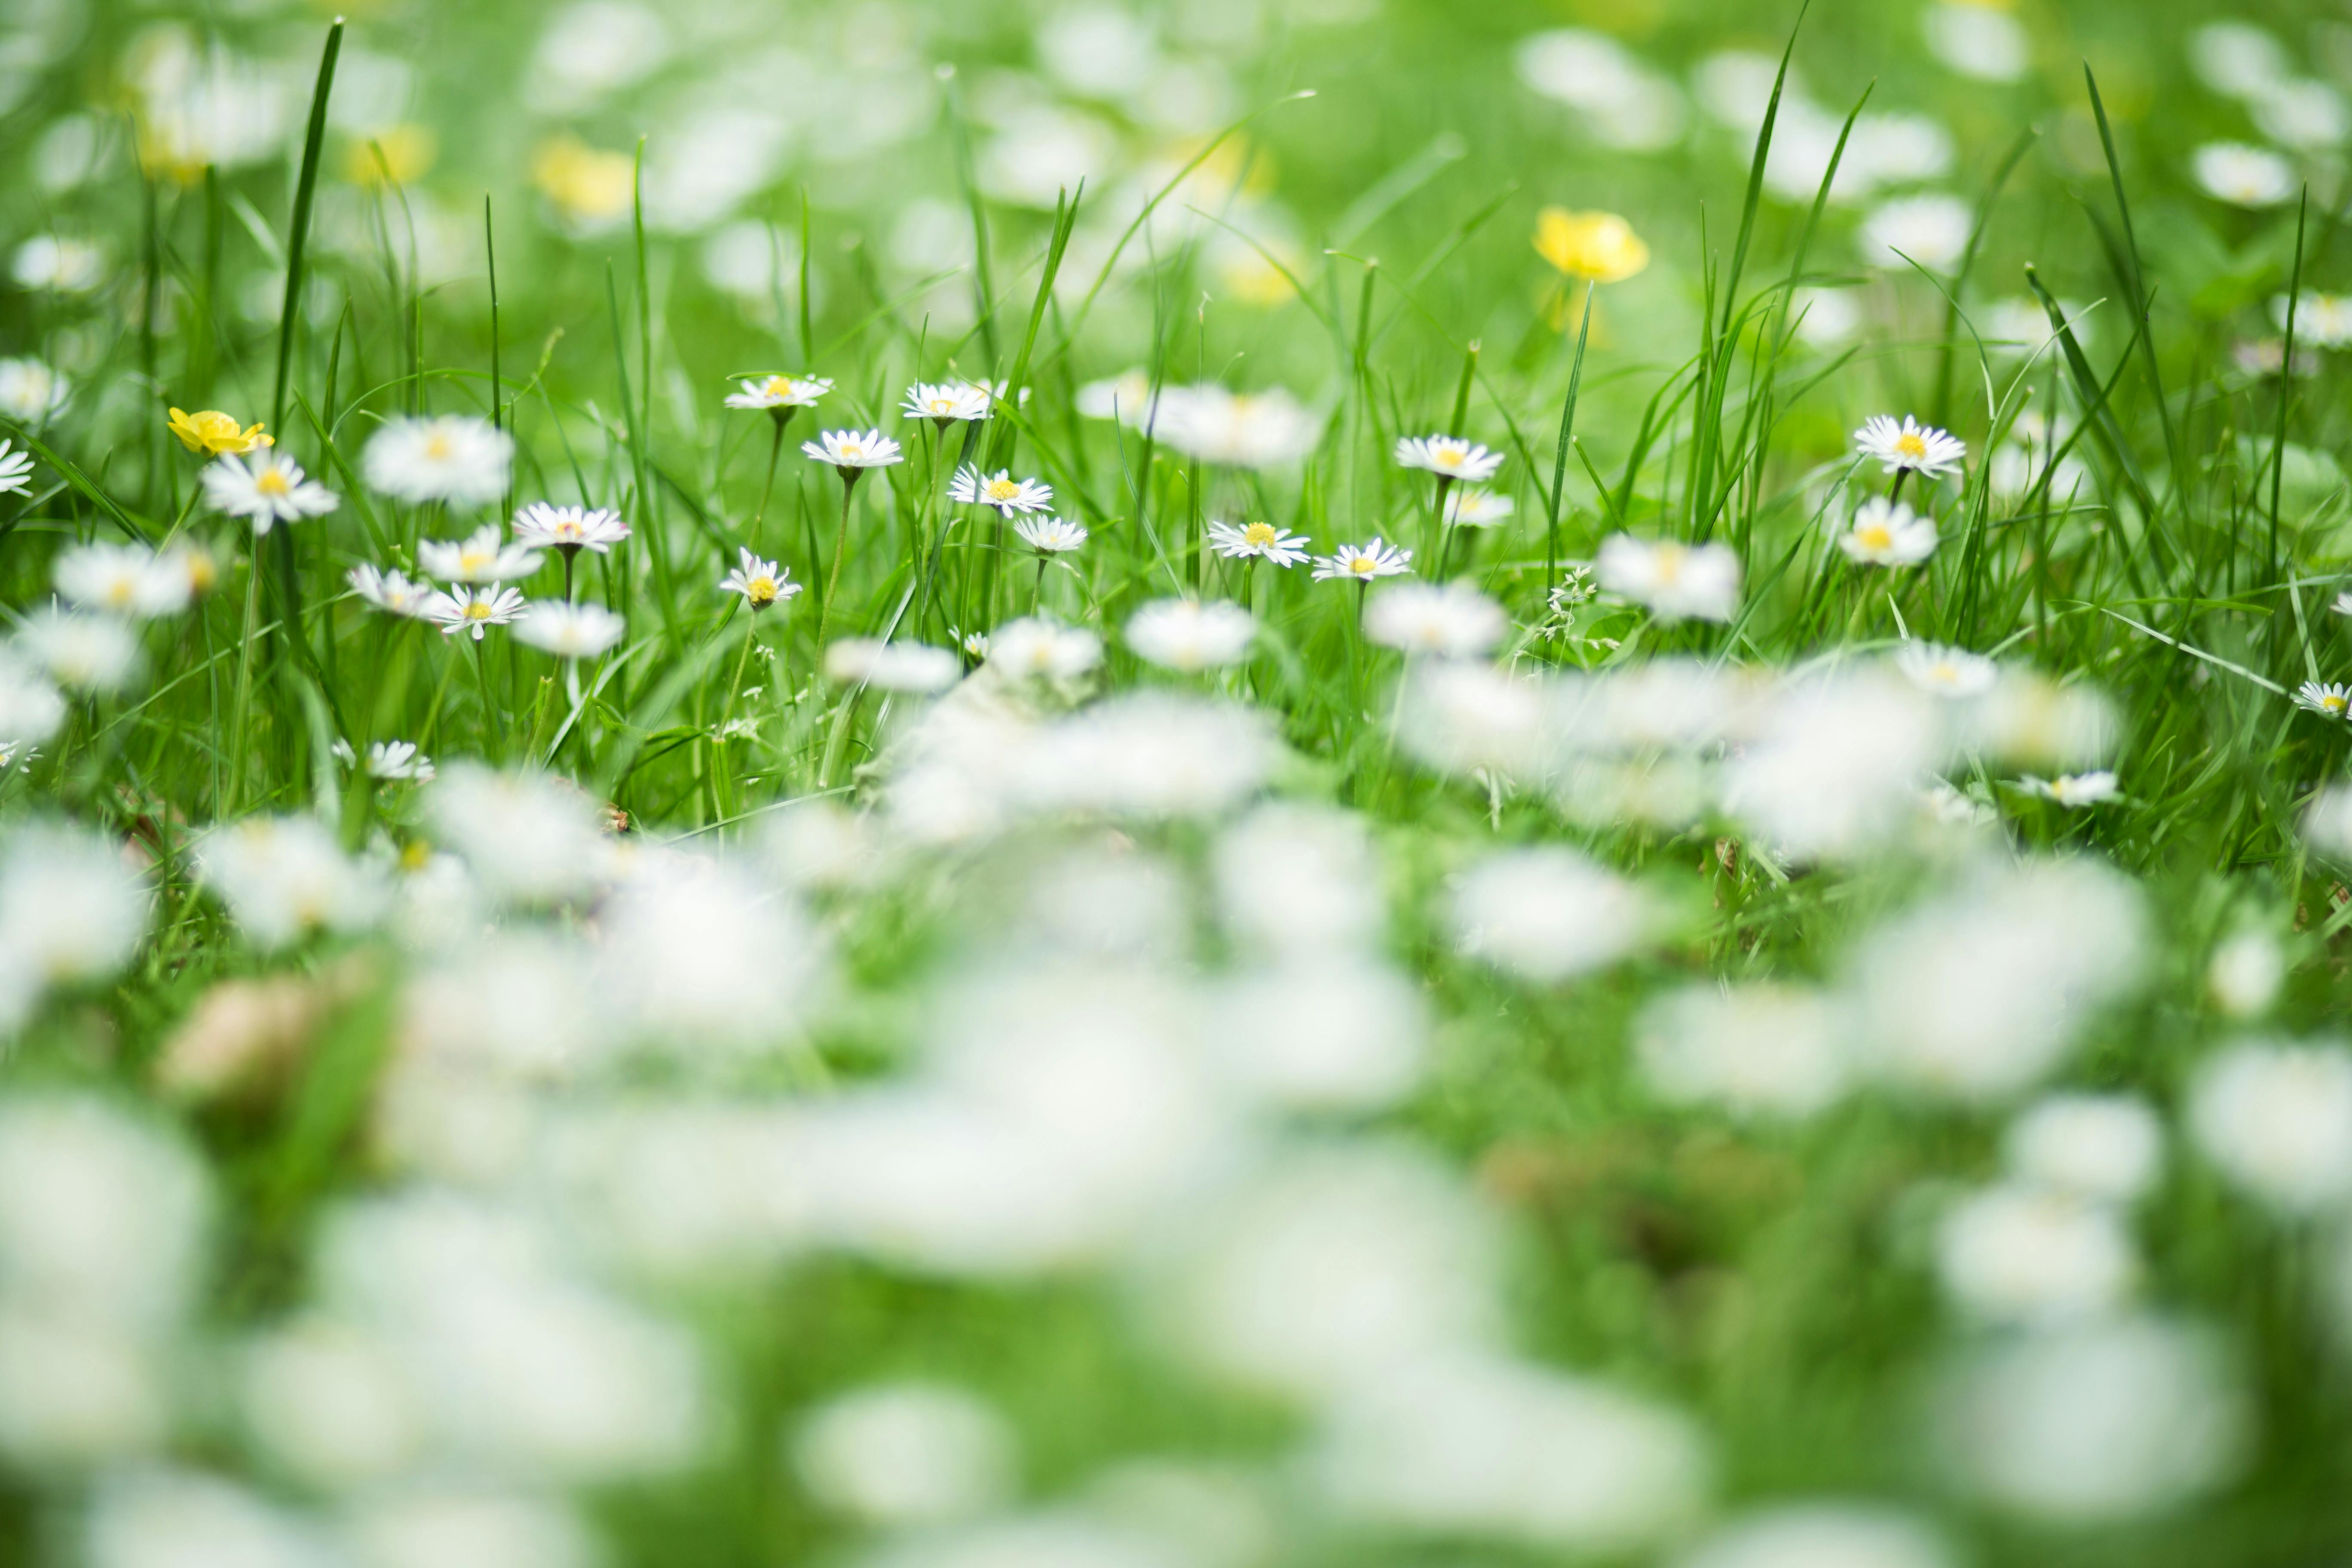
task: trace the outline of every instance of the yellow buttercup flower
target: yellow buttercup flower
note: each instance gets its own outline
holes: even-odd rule
[[[430,128],[405,122],[388,125],[366,137],[353,141],[344,149],[343,170],[345,178],[353,183],[372,186],[382,184],[387,177],[396,185],[413,184],[433,166],[437,154],[437,140]]]
[[[174,407],[169,410],[168,426],[190,451],[208,456],[240,454],[271,446],[274,438],[264,433],[263,423],[242,428],[235,416],[217,410],[202,411],[192,415]]]
[[[1545,259],[1563,274],[1595,284],[1624,280],[1643,271],[1651,260],[1649,248],[1622,216],[1603,212],[1571,212],[1557,206],[1540,211],[1533,246]]]
[[[634,191],[635,165],[628,153],[593,148],[567,134],[544,142],[533,156],[531,169],[534,184],[553,203],[567,222],[582,227],[593,227],[616,221],[629,210]]]

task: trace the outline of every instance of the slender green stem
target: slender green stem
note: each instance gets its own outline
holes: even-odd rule
[[[817,642],[820,653],[824,646],[837,589],[843,556],[845,552],[852,499],[859,470],[843,469],[844,496],[835,547],[828,563],[825,591],[821,602]]]

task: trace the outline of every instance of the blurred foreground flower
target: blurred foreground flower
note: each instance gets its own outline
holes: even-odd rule
[[[1575,212],[1550,205],[1539,213],[1533,244],[1542,258],[1564,275],[1593,284],[1612,283],[1632,278],[1648,267],[1651,250],[1622,216],[1608,212]]]

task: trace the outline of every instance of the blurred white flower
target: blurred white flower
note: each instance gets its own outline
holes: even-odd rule
[[[527,603],[520,591],[493,582],[479,588],[465,584],[453,584],[453,592],[436,595],[425,604],[422,617],[439,625],[445,637],[470,632],[474,642],[482,642],[488,627],[511,624],[524,614]]]
[[[1026,517],[1014,525],[1014,531],[1021,540],[1042,556],[1070,552],[1084,545],[1089,536],[1088,529],[1073,521],[1055,517]]]
[[[2111,771],[2101,771],[2044,778],[2029,776],[2020,780],[2020,787],[2028,794],[2069,809],[2084,809],[2116,798],[2118,793],[2117,775]]]
[[[60,595],[82,607],[108,611],[135,618],[148,618],[177,613],[185,608],[194,592],[189,574],[181,563],[139,545],[93,542],[70,548],[58,556],[54,578]]]
[[[16,747],[47,740],[64,721],[67,706],[56,688],[37,670],[6,647],[0,645],[0,741]]]
[[[497,501],[505,494],[515,445],[511,437],[478,417],[453,415],[432,417],[400,417],[384,422],[362,452],[362,473],[370,489],[414,504],[439,500],[458,508],[478,507]]]
[[[1915,470],[1928,479],[1944,477],[1960,465],[1966,455],[1966,445],[1940,428],[1920,425],[1912,415],[1906,414],[1899,424],[1890,416],[1874,416],[1853,434],[1856,451],[1865,458],[1880,462],[1885,474]]]
[[[1915,906],[1862,941],[1846,965],[1848,985],[1858,1005],[1859,1036],[1867,1069],[1897,1088],[1934,1097],[1982,1101],[2024,1089],[2055,1065],[2091,1015],[2137,984],[2147,939],[2143,899],[2137,885],[2095,861],[2061,859],[1980,868],[1961,888]]]
[[[1910,1515],[1872,1503],[1822,1500],[1784,1505],[1738,1516],[1696,1549],[1676,1560],[1675,1568],[1956,1568],[1957,1558],[1935,1530]]]
[[[89,693],[111,693],[121,689],[136,674],[142,663],[140,643],[132,630],[113,616],[86,614],[53,605],[33,611],[18,625],[15,638],[16,647],[65,689]]]
[[[530,60],[524,80],[524,100],[542,111],[567,115],[592,107],[616,89],[629,86],[661,67],[672,47],[668,30],[656,12],[629,0],[576,0],[550,19]]]
[[[1718,1104],[1737,1115],[1797,1118],[1812,1116],[1843,1097],[1851,1078],[1849,1025],[1837,1000],[1819,992],[1770,984],[1732,986],[1695,985],[1660,994],[1646,1005],[1635,1024],[1634,1037],[1643,1075],[1654,1090],[1671,1102]]]
[[[1354,1111],[1382,1110],[1407,1096],[1420,1080],[1427,1043],[1429,1010],[1417,984],[1385,967],[1341,950],[1311,959],[1307,955],[1248,971],[1217,987],[1211,1000],[1210,1042],[1229,1080],[1255,1100],[1290,1110]]]
[[[205,1167],[178,1140],[148,1121],[94,1096],[18,1094],[0,1100],[0,1301],[89,1329],[149,1342],[168,1338],[180,1325],[199,1286],[211,1204]]]
[[[1985,81],[2010,82],[2021,79],[2032,67],[2032,42],[2024,25],[2010,13],[1969,0],[1938,0],[1923,15],[1923,27],[1930,49],[1947,67],[1963,75]]]
[[[1681,95],[1672,84],[1605,34],[1580,28],[1561,28],[1528,35],[1515,47],[1514,59],[1519,78],[1531,90],[1580,110],[1591,133],[1605,145],[1635,151],[1652,151],[1670,146],[1679,140],[1686,120]]]
[[[1991,689],[1999,669],[1993,660],[1978,654],[1940,644],[1905,641],[1894,659],[1897,668],[1921,690],[1949,700],[1965,700],[1981,696]]]
[[[958,469],[951,478],[947,493],[949,500],[963,504],[994,507],[1004,519],[1046,510],[1052,505],[1052,488],[1034,479],[1014,479],[1007,469],[992,476],[983,476],[977,468],[968,465]]]
[[[2336,1208],[2352,1199],[2352,1053],[2333,1042],[2303,1045],[2249,1040],[2231,1047],[2203,1064],[2189,1087],[2187,1129],[2200,1151],[2234,1184],[2285,1215],[2305,1215]]]
[[[2222,1012],[2236,1018],[2252,1018],[2268,1010],[2284,981],[2287,963],[2277,942],[2265,931],[2250,930],[2226,939],[2216,947],[2206,969],[2207,992]]]
[[[2160,1175],[2164,1154],[2163,1125],[2144,1100],[2123,1094],[2060,1093],[2048,1096],[2029,1106],[2010,1126],[2003,1143],[2006,1164],[2013,1176],[2048,1190],[2109,1204],[2126,1205],[2143,1194]]]
[[[1442,1356],[1384,1367],[1341,1394],[1308,1460],[1309,1471],[1334,1506],[1363,1521],[1426,1534],[1486,1536],[1538,1546],[1599,1552],[1622,1551],[1669,1534],[1701,1512],[1709,1486],[1711,1464],[1696,1424],[1670,1409],[1607,1384],[1496,1357]]]
[[[1444,521],[1449,525],[1482,529],[1495,526],[1510,517],[1516,510],[1516,503],[1510,497],[1493,490],[1472,488],[1458,488],[1449,492],[1444,506]]]
[[[387,573],[365,563],[352,568],[347,577],[353,589],[367,602],[388,613],[415,618],[427,618],[436,600],[443,596],[427,583],[412,583],[397,570]]]
[[[813,1498],[827,1509],[873,1525],[921,1526],[986,1516],[1012,1496],[1015,1455],[1013,1434],[1001,1415],[977,1397],[951,1386],[922,1384],[869,1384],[835,1398],[809,1415],[792,1443],[795,1468]]]
[[[2306,153],[2340,147],[2352,132],[2352,113],[2340,92],[2325,82],[2305,79],[2274,83],[2252,98],[2250,105],[2256,126],[2274,143]]]
[[[787,415],[798,407],[811,406],[834,389],[834,382],[830,379],[782,374],[773,374],[762,376],[741,378],[739,392],[728,395],[723,401],[728,407]]]
[[[1385,925],[1385,900],[1366,825],[1359,816],[1334,809],[1291,803],[1269,803],[1255,809],[1225,829],[1212,854],[1212,867],[1220,913],[1239,958],[1254,961],[1275,955],[1305,958],[1370,949]]]
[[[2047,1327],[2104,1315],[2120,1305],[2135,1285],[2140,1270],[2133,1244],[2111,1208],[2084,1197],[2011,1183],[1985,1190],[1965,1199],[1944,1217],[1938,1239],[1937,1267],[1945,1289],[1965,1314],[1991,1324]]]
[[[951,651],[925,644],[867,638],[851,638],[835,641],[825,649],[824,668],[826,679],[841,685],[861,684],[885,690],[928,694],[941,692],[955,684],[961,675],[961,663]]]
[[[1652,915],[1650,900],[1637,889],[1564,847],[1543,846],[1493,852],[1461,875],[1452,895],[1452,925],[1459,949],[1538,984],[1553,984],[1614,962],[1643,942]]]
[[[255,817],[214,830],[196,853],[202,879],[218,893],[247,936],[264,950],[283,947],[321,930],[348,935],[370,927],[383,910],[389,892],[379,869],[346,856],[324,825],[308,816]]]
[[[1620,532],[1602,540],[1595,565],[1601,587],[1644,605],[1664,620],[1693,618],[1728,623],[1737,615],[1739,596],[1738,556],[1727,545],[1718,542],[1692,546],[1675,540],[1645,541]]]
[[[1500,606],[1470,582],[1459,580],[1443,584],[1409,582],[1385,588],[1369,600],[1364,616],[1364,633],[1371,641],[1411,653],[1446,658],[1471,658],[1486,652],[1504,637],[1509,625]]]
[[[1387,544],[1381,537],[1376,536],[1361,546],[1346,543],[1338,545],[1331,555],[1316,559],[1314,580],[1353,580],[1360,583],[1407,574],[1414,552]]]
[[[1901,568],[1917,564],[1932,554],[1939,539],[1933,518],[1916,514],[1908,505],[1874,495],[1855,509],[1849,529],[1837,537],[1838,546],[1855,563]]]
[[[475,875],[493,895],[522,902],[558,900],[586,891],[601,875],[604,863],[593,801],[573,785],[538,773],[497,772],[471,762],[451,764],[425,795],[427,818],[437,837],[464,858]]]
[[[2190,68],[2213,90],[2231,97],[2252,99],[2289,79],[2290,71],[2285,51],[2273,35],[2255,24],[2237,19],[2224,19],[2203,24],[2189,34],[2186,54]]]
[[[541,601],[531,605],[514,632],[518,640],[563,659],[595,658],[619,643],[626,628],[624,618],[599,605]]]
[[[631,879],[611,899],[603,914],[598,978],[614,1023],[645,1038],[703,1049],[756,1049],[795,1036],[806,1026],[825,977],[827,946],[790,896],[767,890],[729,864],[685,859]],[[757,994],[743,994],[742,976],[759,975]]]
[[[2192,157],[2192,171],[2199,185],[2210,196],[2231,205],[2257,209],[2276,206],[2294,198],[2298,184],[2294,168],[2283,156],[2261,148],[2234,142],[2213,142],[2198,147]]]
[[[1207,531],[1211,547],[1219,555],[1228,559],[1253,560],[1262,558],[1279,567],[1291,567],[1307,559],[1312,542],[1261,521],[1242,525],[1219,522],[1209,522]]]
[[[1213,384],[1163,388],[1155,403],[1148,397],[1148,386],[1125,388],[1134,395],[1118,397],[1116,413],[1129,425],[1144,428],[1171,448],[1212,464],[1262,470],[1296,465],[1314,450],[1321,437],[1324,421],[1280,387],[1250,394],[1235,394]],[[1113,410],[1103,405],[1105,417]]]
[[[74,237],[38,235],[23,242],[13,254],[11,271],[15,281],[24,289],[71,294],[89,293],[105,280],[107,255],[97,243]]]
[[[991,637],[986,663],[1012,676],[1072,679],[1095,668],[1101,658],[1102,642],[1094,633],[1042,617],[1027,617],[1001,626]]]
[[[191,1470],[134,1468],[111,1473],[90,1499],[81,1525],[80,1559],[91,1568],[335,1568],[340,1560],[320,1526],[231,1482]]]
[[[2142,1317],[1994,1342],[1958,1357],[1942,1376],[1937,1413],[1938,1445],[1956,1481],[1986,1502],[2026,1517],[2076,1525],[2110,1523],[2177,1510],[2234,1475],[2252,1435],[2251,1410],[2211,1342],[2198,1330]]]
[[[1918,786],[1948,759],[1947,730],[1936,701],[1879,667],[1815,676],[1783,687],[1760,706],[1755,735],[1724,764],[1720,799],[1725,809],[1752,825],[1778,853],[1807,860],[1848,858],[1876,848],[1906,828]]]
[[[251,1437],[276,1465],[314,1485],[338,1489],[391,1479],[413,1465],[424,1450],[426,1435],[403,1368],[384,1342],[359,1328],[320,1320],[298,1321],[257,1336],[244,1346],[236,1362],[237,1406]]]
[[[128,964],[147,930],[152,897],[144,879],[128,865],[120,845],[84,829],[38,821],[16,826],[0,846],[0,968],[20,972],[37,983],[73,984],[110,978]]]
[[[1186,673],[1229,666],[1245,658],[1257,626],[1255,616],[1231,601],[1203,602],[1187,597],[1156,600],[1140,607],[1127,624],[1125,635],[1129,647],[1139,657],[1155,665]]]
[[[1861,248],[1864,260],[1869,265],[1907,272],[1915,265],[1931,273],[1948,273],[1956,268],[1966,249],[1975,220],[1967,202],[1940,192],[1892,199],[1874,208],[1864,222]]]
[[[608,554],[611,545],[629,538],[632,530],[614,510],[533,501],[518,511],[513,523],[514,544],[528,549],[552,548],[571,554],[583,549]],[[520,570],[508,575],[521,576]]]
[[[52,1472],[121,1461],[162,1448],[170,1430],[169,1357],[158,1348],[73,1312],[30,1310],[0,1302],[0,1454],[25,1469]]]
[[[541,557],[521,542],[508,544],[497,523],[485,523],[461,542],[423,539],[415,546],[421,570],[452,583],[500,584],[530,576],[539,567]]]
[[[346,1514],[345,1533],[358,1568],[599,1568],[606,1554],[587,1524],[567,1503],[528,1490],[503,1491],[446,1481],[403,1489],[370,1497]]]
[[[1431,472],[1443,479],[1475,484],[1488,481],[1506,461],[1506,456],[1460,437],[1434,435],[1424,437],[1400,437],[1395,447],[1395,460],[1400,467]]]
[[[0,414],[24,424],[38,427],[66,405],[71,394],[68,380],[45,362],[35,358],[19,356],[0,358]]]

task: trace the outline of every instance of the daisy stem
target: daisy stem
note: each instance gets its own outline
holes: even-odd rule
[[[1452,475],[1440,474],[1437,478],[1433,512],[1433,539],[1428,553],[1441,557],[1438,563],[1441,577],[1443,571],[1442,551],[1445,534],[1444,510],[1446,499],[1454,479]]]
[[[565,549],[562,552],[564,564],[564,603],[568,605],[572,604],[573,597],[573,578],[576,549]]]
[[[817,642],[820,653],[824,646],[836,591],[843,556],[845,551],[852,497],[856,480],[856,471],[852,470],[844,477],[844,497],[835,548],[828,566],[825,592],[821,602]]]
[[[243,633],[240,645],[230,731],[233,760],[224,816],[243,806],[247,761],[252,752],[246,732],[249,710],[253,650],[258,639],[260,564],[257,549],[247,551],[247,579]]]
[[[1032,615],[1037,614],[1042,601],[1042,586],[1047,565],[1047,557],[1041,552],[1037,561],[1037,568],[1033,590]]]
[[[784,418],[772,418],[772,436],[771,456],[759,505],[750,529],[750,542],[755,553],[759,551],[761,528],[772,494],[781,456],[781,450],[788,420]]]
[[[1889,506],[1898,502],[1903,489],[1911,470],[1906,467],[1897,468],[1888,497]]]

